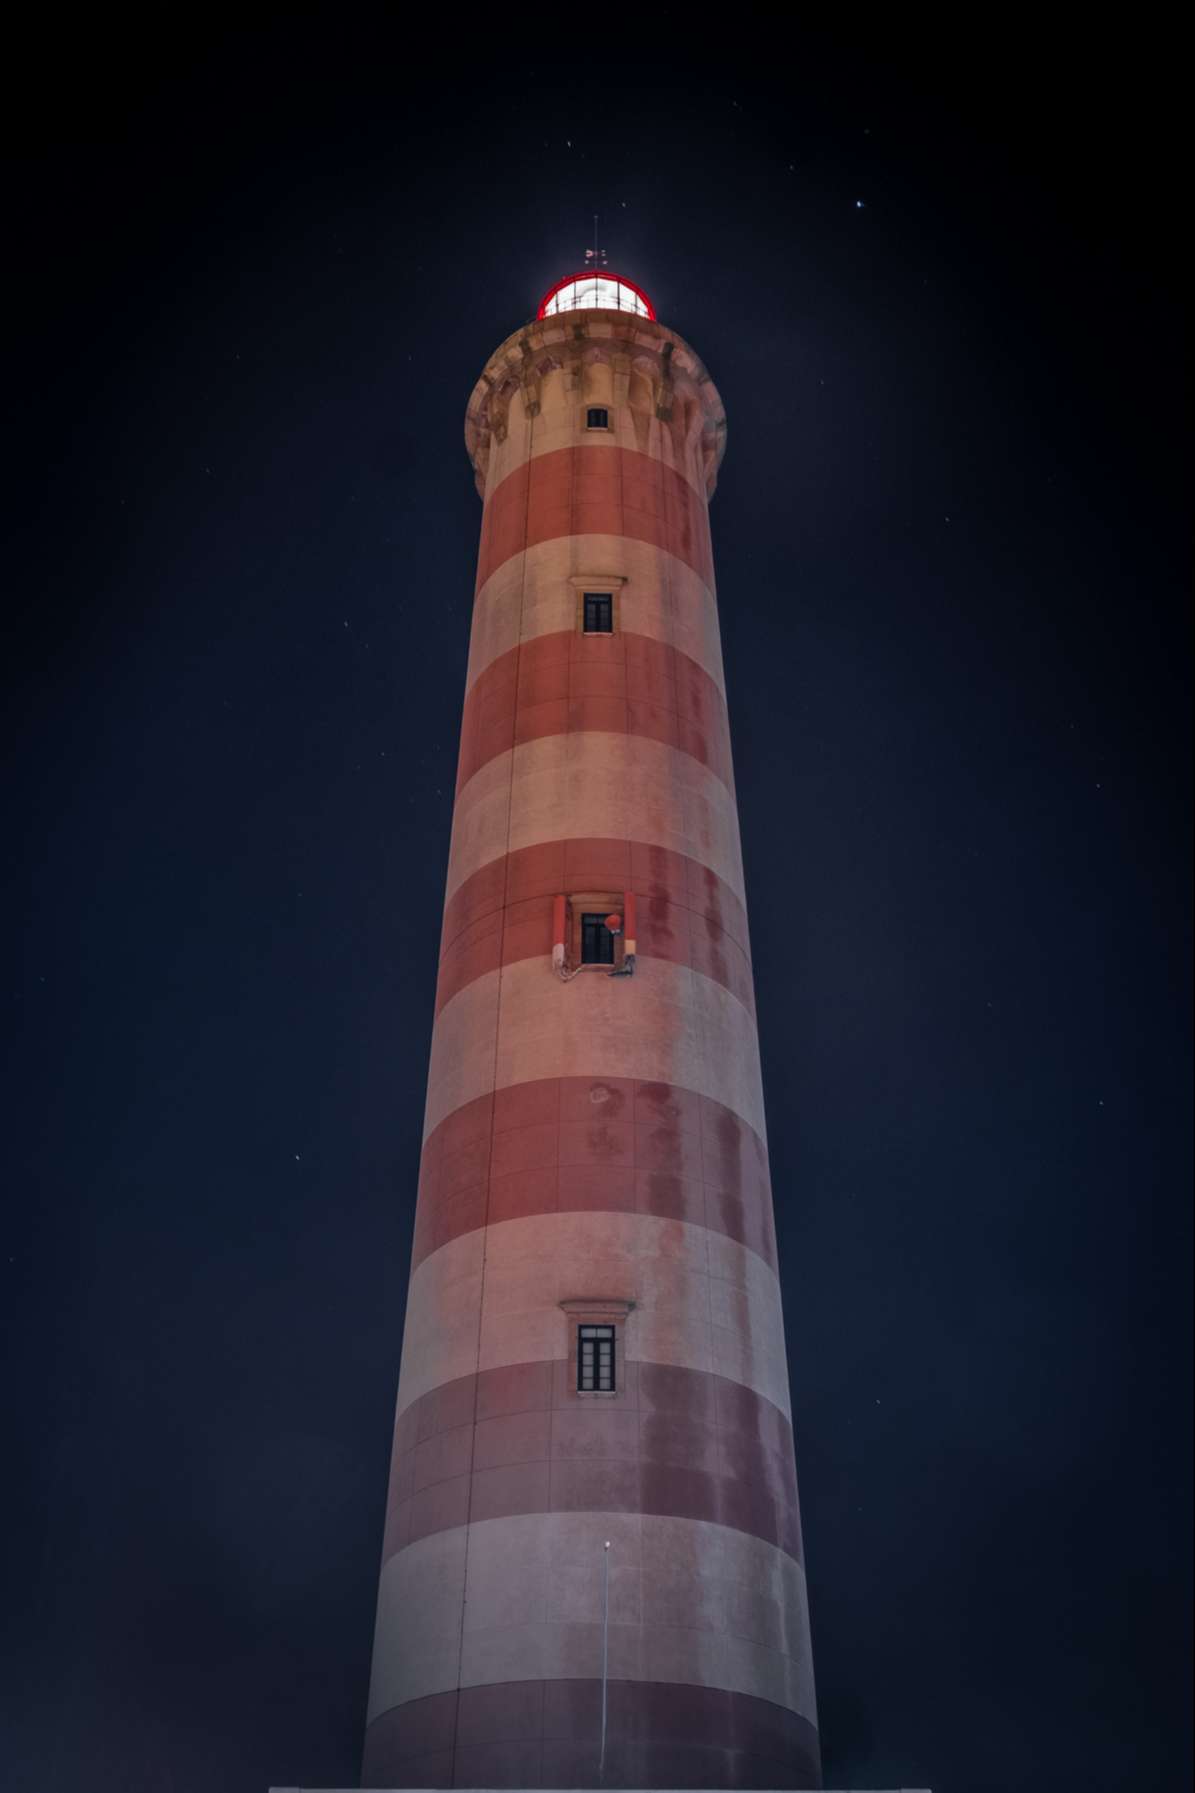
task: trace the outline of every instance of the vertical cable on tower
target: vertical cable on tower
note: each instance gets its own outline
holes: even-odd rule
[[[604,1548],[603,1614],[601,1696],[601,1729],[599,1763],[599,1787],[604,1785],[607,1728],[608,1694],[608,1636],[609,1614],[609,1563],[610,1541],[605,1541]]]

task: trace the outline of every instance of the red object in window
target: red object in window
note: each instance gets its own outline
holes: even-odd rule
[[[616,912],[612,912],[605,917],[605,924],[610,933],[614,935],[621,933],[622,929],[622,916]]]

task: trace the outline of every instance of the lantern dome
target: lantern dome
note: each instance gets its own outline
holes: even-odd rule
[[[576,310],[611,310],[634,314],[654,320],[655,312],[649,298],[636,283],[603,268],[599,271],[591,270],[569,274],[550,288],[541,301],[537,314],[538,319]]]

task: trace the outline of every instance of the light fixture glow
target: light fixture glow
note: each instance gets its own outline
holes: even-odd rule
[[[540,304],[537,316],[542,318],[576,310],[594,309],[627,312],[650,319],[655,317],[654,309],[646,294],[632,282],[618,275],[603,273],[580,273],[567,276],[550,289]]]

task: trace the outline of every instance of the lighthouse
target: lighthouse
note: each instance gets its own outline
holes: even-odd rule
[[[708,513],[726,440],[724,408],[704,364],[636,284],[595,264],[554,284],[531,320],[494,351],[469,400],[464,434],[483,508],[432,1038],[419,1190],[381,1567],[363,1775],[366,1788],[808,1788],[820,1786],[813,1673],[745,895]]]

